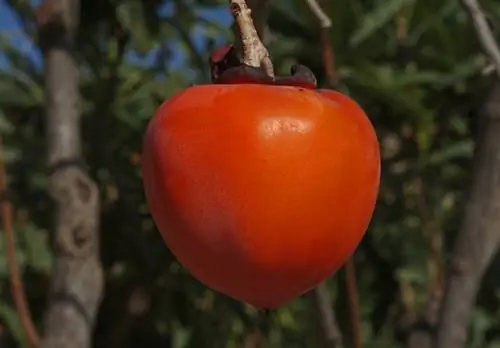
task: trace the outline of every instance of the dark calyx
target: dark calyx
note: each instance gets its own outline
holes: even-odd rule
[[[250,66],[241,62],[238,56],[236,49],[234,45],[231,45],[220,48],[211,55],[209,61],[211,69],[211,73],[212,83],[220,84],[243,83],[265,84],[270,85],[293,86],[309,89],[317,89],[317,81],[313,72],[305,66],[296,64],[291,67],[291,76],[286,76],[272,77],[268,76],[263,68]]]

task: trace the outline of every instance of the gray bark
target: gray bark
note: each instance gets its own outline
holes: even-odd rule
[[[463,221],[456,240],[452,254],[451,265],[446,284],[440,321],[437,330],[436,348],[460,348],[465,346],[467,335],[469,320],[473,310],[481,280],[488,266],[497,252],[500,239],[500,93],[500,82],[497,81],[491,92],[484,109],[480,116],[481,127],[478,138],[475,158],[474,175]]]
[[[79,71],[74,49],[74,37],[78,24],[79,0],[47,0],[43,5],[44,15],[40,28],[40,40],[45,62],[46,120],[47,151],[49,172],[49,192],[55,203],[55,224],[53,233],[55,257],[55,264],[51,278],[51,286],[44,324],[44,331],[41,348],[87,348],[91,347],[93,327],[102,295],[103,281],[102,269],[99,258],[99,198],[97,186],[87,175],[80,164],[82,160],[82,152],[80,128]]]

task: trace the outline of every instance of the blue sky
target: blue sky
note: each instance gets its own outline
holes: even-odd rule
[[[23,35],[14,15],[9,7],[4,0],[0,0],[0,34],[5,37],[7,37],[18,47],[24,51],[28,52],[34,59],[38,58],[39,60],[39,55],[36,49],[32,45],[29,39],[28,39]],[[5,67],[7,63],[4,55],[0,51],[0,67]]]
[[[24,36],[18,24],[14,14],[5,0],[0,0],[0,35],[7,37],[19,48],[31,56],[36,62],[41,63],[41,58],[38,49],[32,45],[31,41]],[[230,13],[226,8],[222,7],[214,10],[208,10],[200,11],[200,16],[217,22],[224,26],[229,26],[232,20]],[[200,48],[203,47],[204,41],[205,40],[201,34],[202,31],[194,29],[193,40],[195,45]],[[143,60],[140,62],[147,65],[149,60],[155,55],[153,52],[149,58],[140,58],[137,56],[131,56],[131,60]],[[0,68],[5,68],[8,64],[4,56],[0,51]],[[165,7],[162,12],[168,13],[170,5]],[[173,58],[178,61],[182,60],[181,55]],[[35,4],[41,2],[38,0],[31,1]]]

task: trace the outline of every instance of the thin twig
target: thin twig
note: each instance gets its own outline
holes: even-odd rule
[[[408,24],[406,14],[404,10],[403,10],[398,13],[398,14],[396,18],[396,36],[398,43],[405,43],[408,37]]]
[[[332,24],[331,20],[316,0],[306,0],[308,5],[318,20],[320,25],[323,62],[323,66],[327,81],[329,87],[333,88],[337,87],[338,83],[334,59],[334,50],[329,35]],[[356,273],[353,258],[350,258],[345,265],[345,272],[349,310],[350,314],[350,322],[352,330],[352,340],[354,348],[362,348],[362,334],[360,314],[360,308],[356,280]]]
[[[330,38],[330,29],[332,25],[332,21],[316,0],[306,0],[307,4],[318,20],[320,26],[320,30],[322,50],[323,66],[329,88],[336,88],[338,84],[338,78],[336,72],[334,57],[334,50]],[[352,330],[352,340],[354,348],[362,348],[362,335],[359,303],[356,279],[355,265],[352,258],[345,264],[345,270],[348,304],[350,315],[350,322]],[[338,328],[331,328],[335,331],[340,332]]]
[[[12,205],[5,196],[7,191],[7,184],[5,167],[3,146],[0,137],[0,191],[4,196],[0,202],[4,233],[5,237],[6,253],[6,259],[10,275],[10,281],[11,291],[19,317],[27,338],[28,343],[31,348],[36,348],[39,344],[39,336],[36,328],[33,322],[30,312],[23,283],[21,278],[19,266],[16,259],[15,240],[12,219],[13,212]]]
[[[332,22],[330,18],[320,5],[317,0],[305,0],[311,11],[316,17],[319,23],[320,27],[320,37],[321,41],[323,65],[328,84],[330,88],[337,88],[338,82],[335,66],[335,57],[332,43],[330,37],[330,29],[332,25]]]
[[[324,69],[325,74],[327,78],[328,86],[331,88],[336,88],[338,85],[338,79],[335,67],[335,57],[333,47],[331,41],[329,37],[329,29],[325,28],[321,28],[321,36],[322,54]]]
[[[306,2],[310,9],[316,17],[317,18],[320,25],[322,29],[328,29],[332,26],[332,22],[330,18],[326,13],[321,7],[317,0],[306,0]]]
[[[352,333],[352,344],[353,348],[362,348],[362,336],[361,317],[358,293],[356,278],[356,274],[354,262],[352,256],[348,261],[344,267],[345,268],[345,272],[347,291],[348,304],[350,317],[350,321]]]
[[[243,55],[243,62],[249,66],[258,67],[263,67],[270,77],[274,77],[274,68],[267,49],[259,37],[259,36],[253,22],[250,10],[245,0],[230,0],[230,6],[231,12],[235,20],[238,33],[241,40]]]
[[[323,283],[315,288],[313,296],[316,311],[321,331],[322,340],[325,347],[332,348],[339,348],[343,347],[342,334],[338,326],[329,292],[326,283]]]
[[[463,5],[470,15],[476,30],[476,34],[481,43],[484,50],[486,54],[490,57],[494,64],[496,69],[497,74],[500,78],[500,49],[497,43],[490,27],[487,21],[487,18],[477,0],[462,0]]]

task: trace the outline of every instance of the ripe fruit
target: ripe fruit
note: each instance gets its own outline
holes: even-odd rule
[[[142,169],[146,195],[150,211],[167,245],[180,262],[202,283],[229,296],[261,308],[276,308],[313,288],[343,265],[361,241],[372,215],[378,191],[380,172],[379,146],[373,127],[361,108],[351,98],[334,91],[320,91],[293,86],[252,83],[236,83],[193,86],[180,92],[162,104],[149,124],[144,143]]]

